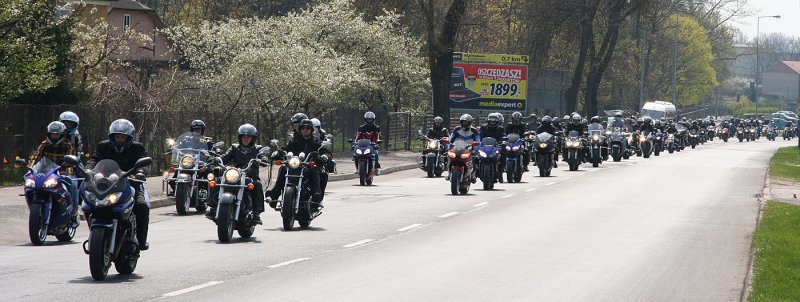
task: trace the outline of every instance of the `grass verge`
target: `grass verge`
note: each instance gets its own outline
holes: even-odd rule
[[[753,279],[752,290],[749,297],[749,301],[800,301],[800,232],[797,231],[800,224],[800,206],[771,201],[763,208],[763,215],[754,235],[753,240],[755,252],[755,269]]]
[[[793,146],[780,148],[773,156],[770,161],[770,165],[769,172],[771,176],[790,179],[796,181],[800,181],[800,148]]]

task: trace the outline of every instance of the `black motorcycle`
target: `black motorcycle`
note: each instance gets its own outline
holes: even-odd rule
[[[555,143],[555,137],[547,132],[544,132],[537,135],[534,144],[534,151],[537,165],[540,177],[549,177],[552,171],[554,163],[554,155],[556,146]]]
[[[444,144],[442,144],[441,139],[431,139],[423,135],[421,130],[419,133],[420,137],[425,143],[421,150],[422,154],[418,159],[419,168],[427,173],[427,177],[432,178],[441,176],[445,168],[446,160],[444,153]]]
[[[179,136],[172,147],[171,154],[175,172],[173,177],[164,179],[162,186],[165,192],[165,195],[174,197],[178,215],[187,215],[189,208],[193,207],[199,212],[205,212],[211,195],[209,185],[209,181],[214,178],[211,167],[208,163],[210,154],[205,139],[202,135],[192,132],[188,132]],[[224,142],[218,142],[214,144],[213,149],[217,149],[223,146]],[[167,189],[174,186],[174,191],[170,193]]]
[[[115,161],[108,159],[100,160],[92,170],[86,170],[79,166],[79,160],[74,156],[69,155],[64,157],[66,162],[76,167],[86,178],[80,189],[80,193],[84,201],[83,210],[89,222],[90,230],[89,239],[83,243],[84,252],[89,256],[89,266],[92,277],[96,280],[104,280],[113,261],[118,273],[125,275],[132,274],[137,266],[140,251],[138,242],[136,238],[136,217],[133,211],[136,195],[134,186],[140,186],[144,191],[144,181],[129,178],[135,170],[151,165],[152,161],[149,157],[141,158],[134,164],[134,168],[128,171],[122,171]],[[149,198],[145,190],[144,193],[145,200],[149,203]]]
[[[602,128],[599,127],[596,129],[589,128],[589,138],[590,136],[589,147],[590,151],[588,155],[589,160],[592,164],[593,167],[598,167],[603,160],[603,142],[605,141],[604,132]]]
[[[211,188],[215,188],[219,191],[217,201],[216,213],[213,219],[217,225],[217,229],[218,239],[222,242],[230,242],[233,236],[233,231],[237,230],[239,234],[242,238],[248,238],[252,236],[257,225],[251,204],[250,192],[255,189],[254,180],[246,176],[252,165],[257,164],[265,168],[269,163],[262,159],[269,153],[269,147],[262,147],[259,151],[257,158],[250,160],[249,164],[243,169],[232,167],[228,167],[224,172],[220,178],[220,182],[212,181],[209,184]],[[221,165],[224,165],[220,157],[213,159]]]
[[[312,195],[311,184],[309,181],[309,173],[308,169],[317,167],[315,160],[318,159],[318,150],[307,154],[303,153],[297,154],[290,152],[286,153],[282,151],[278,151],[274,153],[271,159],[277,165],[281,165],[287,170],[284,188],[283,189],[283,198],[279,200],[276,206],[276,210],[280,211],[284,230],[291,231],[294,227],[294,221],[298,222],[301,228],[308,228],[312,220],[319,216],[322,212],[313,207],[311,199]],[[320,148],[330,149],[331,143],[325,140]]]

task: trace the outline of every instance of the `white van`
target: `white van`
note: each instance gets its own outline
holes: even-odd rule
[[[659,119],[663,117],[667,119],[674,119],[677,115],[677,113],[675,105],[669,102],[656,101],[654,102],[648,102],[644,104],[639,115],[644,116],[648,116],[654,119]]]

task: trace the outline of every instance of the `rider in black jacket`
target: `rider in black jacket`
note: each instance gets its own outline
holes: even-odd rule
[[[317,167],[310,167],[306,170],[308,174],[307,176],[311,187],[312,195],[311,200],[313,205],[318,209],[323,207],[322,202],[323,197],[320,187],[320,171],[318,167],[323,165],[333,157],[328,148],[322,148],[322,142],[313,135],[314,131],[313,125],[310,120],[302,120],[299,126],[300,135],[297,136],[284,147],[282,149],[283,152],[290,152],[296,155],[303,153],[307,156],[313,156],[312,153],[317,152],[315,157],[310,159],[317,163]],[[277,177],[275,186],[270,190],[266,194],[267,201],[273,209],[275,208],[285,185],[285,180],[287,171],[286,167],[281,167]],[[277,151],[271,157],[281,159],[284,155]]]
[[[91,159],[86,163],[86,169],[92,170],[98,162],[105,159],[110,159],[115,161],[119,166],[122,171],[128,171],[134,168],[136,161],[147,156],[146,150],[143,144],[133,141],[134,126],[130,121],[123,119],[118,119],[111,123],[109,130],[109,140],[105,140],[99,143]],[[133,185],[135,192],[135,203],[133,207],[133,211],[136,217],[136,237],[140,250],[146,250],[150,247],[147,241],[149,218],[149,206],[144,197],[143,184],[138,185]],[[140,167],[135,173],[135,178],[141,181],[145,181],[146,170]]]
[[[643,133],[650,132],[652,132],[651,133],[655,131],[655,128],[653,127],[652,120],[653,119],[648,116],[646,116],[645,118],[644,116],[644,121],[639,130]]]
[[[444,126],[443,122],[443,118],[436,116],[433,123],[433,127],[428,130],[427,137],[430,139],[440,139],[445,137],[449,137],[449,133],[448,128]]]
[[[519,112],[514,112],[511,116],[511,122],[507,125],[506,129],[506,133],[511,134],[513,133],[518,134],[523,139],[525,132],[527,132],[528,124],[523,122],[522,121],[522,114]],[[529,171],[528,167],[530,160],[529,148],[525,147],[523,154],[523,167],[525,172]]]
[[[239,144],[232,144],[225,154],[220,157],[223,164],[243,169],[249,165],[250,169],[245,172],[246,176],[251,179],[254,186],[253,190],[248,192],[251,203],[254,216],[254,222],[261,225],[260,213],[264,212],[263,186],[260,180],[259,171],[260,163],[249,164],[251,160],[258,159],[259,151],[262,146],[255,144],[259,134],[257,130],[252,124],[243,124],[238,129],[238,140]],[[213,218],[216,211],[210,209],[207,214],[208,218]]]

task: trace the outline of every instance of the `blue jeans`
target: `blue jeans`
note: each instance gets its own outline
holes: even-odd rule
[[[62,176],[62,182],[66,185],[68,190],[70,194],[71,201],[73,206],[72,214],[76,214],[79,208],[78,203],[80,199],[78,195],[77,182],[70,176]]]

